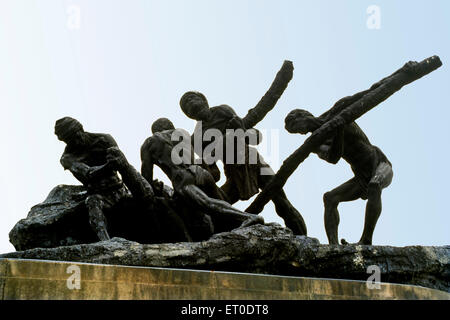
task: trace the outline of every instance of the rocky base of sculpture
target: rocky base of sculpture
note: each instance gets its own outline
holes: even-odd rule
[[[0,255],[1,258],[35,259],[135,266],[181,268],[309,277],[357,280],[367,280],[370,275],[367,271],[369,266],[376,265],[381,269],[381,282],[417,285],[450,292],[450,246],[434,247],[414,246],[404,247],[349,245],[323,245],[316,239],[303,236],[294,236],[290,229],[284,228],[277,224],[255,225],[245,228],[218,233],[203,241],[193,242],[161,243],[163,239],[151,239],[147,227],[150,222],[147,215],[133,210],[133,203],[123,208],[119,207],[108,215],[110,235],[115,237],[108,241],[96,242],[95,235],[90,228],[84,201],[86,193],[83,187],[62,185],[54,188],[44,202],[33,207],[27,217],[19,221],[10,233],[10,242],[20,251]]]
[[[97,236],[93,231],[89,223],[89,217],[85,202],[87,195],[86,189],[80,185],[57,185],[49,194],[43,202],[32,207],[26,218],[18,221],[9,234],[10,241],[14,246],[16,250],[25,250],[39,247],[50,248],[71,245],[98,242]],[[142,207],[139,202],[130,197],[121,201],[112,209],[105,213],[107,220],[109,235],[143,243],[154,243],[179,242],[179,235],[174,229],[173,220],[168,219],[167,207],[160,205],[156,205],[153,211],[149,212]],[[189,221],[190,216],[183,216],[186,212],[186,204],[170,199],[173,190],[164,185],[164,193],[171,203],[172,209],[176,211],[184,221]],[[231,230],[239,226],[242,221],[216,217],[214,223],[216,227],[215,233]],[[206,240],[204,236],[195,234],[197,241]],[[158,220],[158,228],[153,227]]]
[[[385,282],[418,285],[450,292],[450,246],[437,247],[412,246],[408,247],[372,246],[348,245],[344,246],[321,245],[316,239],[300,236],[294,236],[291,231],[276,224],[271,225],[257,225],[215,235],[207,241],[190,243],[142,244],[120,238],[114,238],[109,241],[52,248],[38,248],[0,255],[0,258],[36,259],[136,266],[182,268],[208,270],[243,272],[297,276],[361,280],[368,280],[367,268],[371,265],[377,265],[381,271],[381,281]]]

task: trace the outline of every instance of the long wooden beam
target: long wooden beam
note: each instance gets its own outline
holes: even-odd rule
[[[374,84],[362,97],[348,105],[342,105],[336,104],[335,107],[339,107],[343,110],[337,110],[337,115],[331,116],[329,120],[311,134],[300,147],[285,160],[280,168],[271,181],[255,199],[251,205],[246,210],[246,212],[253,213],[260,213],[264,207],[279,190],[283,188],[288,179],[301,163],[335,131],[338,127],[351,123],[378,105],[406,85],[426,75],[443,65],[438,56],[433,56],[420,62],[408,62],[401,68],[391,75]]]

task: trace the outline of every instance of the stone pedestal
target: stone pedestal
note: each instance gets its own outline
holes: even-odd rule
[[[298,299],[308,300],[316,299],[450,299],[450,294],[442,291],[416,286],[385,283],[380,283],[380,289],[369,289],[365,281],[359,281],[279,276],[224,272],[145,267],[133,267],[109,265],[33,260],[11,259],[0,259],[0,296],[1,300],[18,299],[96,299],[106,300],[111,299],[151,299],[194,300],[198,299],[219,300]]]

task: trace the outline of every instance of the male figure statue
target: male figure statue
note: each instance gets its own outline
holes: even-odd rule
[[[186,201],[188,205],[193,205],[197,210],[190,210],[192,214],[199,214],[202,220],[210,220],[208,215],[215,216],[229,217],[241,222],[243,227],[255,223],[263,223],[263,218],[239,211],[223,200],[225,195],[216,185],[213,177],[209,172],[198,165],[188,165],[184,163],[175,164],[172,157],[172,152],[177,143],[172,141],[172,137],[178,137],[186,136],[184,140],[189,142],[187,147],[183,149],[189,153],[188,157],[193,157],[194,153],[191,149],[190,138],[186,131],[175,128],[171,121],[165,118],[160,118],[153,123],[152,128],[153,136],[147,138],[141,148],[141,155],[142,165],[141,172],[147,181],[153,181],[153,166],[156,165],[168,176],[172,183],[176,195],[181,197]]]
[[[374,230],[382,209],[381,194],[383,189],[390,185],[393,177],[392,165],[380,149],[372,144],[356,122],[343,126],[329,139],[317,149],[313,151],[322,159],[333,164],[337,163],[341,157],[350,164],[355,176],[340,186],[324,194],[323,198],[325,209],[324,219],[327,236],[330,244],[338,244],[338,233],[339,215],[337,207],[340,202],[352,201],[360,198],[367,199],[364,228],[359,244],[371,245]],[[306,110],[297,109],[290,112],[285,120],[285,127],[288,132],[304,134],[314,131],[326,122],[326,116],[316,117]],[[341,100],[357,99],[363,93]],[[343,245],[347,243],[343,238],[342,240]]]
[[[107,160],[107,149],[113,147],[117,147],[117,144],[111,135],[107,134],[85,132],[80,122],[70,117],[65,117],[56,121],[55,126],[55,133],[60,140],[66,143],[66,147],[60,161],[65,170],[69,170],[87,189],[88,195],[85,201],[89,214],[89,222],[93,230],[101,241],[110,239],[107,229],[107,221],[103,211],[110,209],[117,204],[124,198],[131,196],[114,169],[110,165]]]
[[[112,147],[107,150],[107,160],[111,167],[118,171],[122,177],[123,181],[133,196],[134,201],[138,204],[142,213],[147,216],[148,225],[136,227],[138,229],[143,227],[147,234],[147,238],[155,242],[189,242],[194,240],[191,234],[192,230],[188,230],[185,222],[179,214],[173,210],[170,195],[165,193],[164,186],[160,183],[153,188],[149,182],[128,162],[125,156],[119,148]]]
[[[226,134],[228,129],[241,129],[245,132],[250,129],[253,129],[257,136],[256,143],[260,141],[259,132],[253,128],[253,124],[258,122],[262,116],[266,114],[268,110],[261,110],[257,108],[252,109],[244,119],[241,119],[229,105],[221,105],[209,108],[207,99],[202,93],[190,91],[186,93],[181,97],[180,104],[182,111],[190,118],[198,121],[195,131],[192,137],[192,143],[194,144],[197,136],[202,142],[202,148],[205,149],[209,143],[204,142],[202,138],[205,132],[210,129],[216,129],[220,131],[223,136],[223,140],[226,141]],[[227,157],[226,153],[227,147],[224,148],[223,160],[225,173],[227,180],[222,189],[227,195],[228,201],[232,204],[240,200],[247,200],[259,192],[271,179],[274,173],[268,164],[257,154],[257,163],[250,163],[247,156],[250,152],[250,148],[249,143],[245,143],[246,150],[232,150],[237,154],[241,153],[245,154],[245,163],[241,164],[236,163],[230,164],[225,161]],[[277,214],[285,220],[285,225],[289,228],[297,235],[307,235],[307,230],[303,218],[288,200],[283,190],[272,198]],[[265,170],[264,174],[261,173],[261,168]],[[213,167],[218,172],[215,163]],[[216,177],[216,181],[220,180]],[[201,125],[202,130],[199,129]]]

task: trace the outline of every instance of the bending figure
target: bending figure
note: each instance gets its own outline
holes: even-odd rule
[[[381,194],[383,189],[390,185],[393,177],[392,165],[380,149],[372,144],[359,126],[354,121],[338,128],[332,136],[316,149],[312,151],[322,159],[330,163],[335,164],[342,158],[349,163],[355,176],[340,186],[324,194],[323,198],[325,209],[324,219],[327,236],[330,244],[338,244],[338,237],[339,213],[337,208],[339,203],[359,199],[367,199],[364,228],[362,235],[358,243],[368,245],[372,244],[372,239],[375,227],[382,210]],[[306,110],[297,109],[290,112],[285,120],[285,127],[288,132],[304,134],[315,131],[325,123],[325,117],[315,117]],[[343,238],[342,240],[343,245],[347,243]]]

